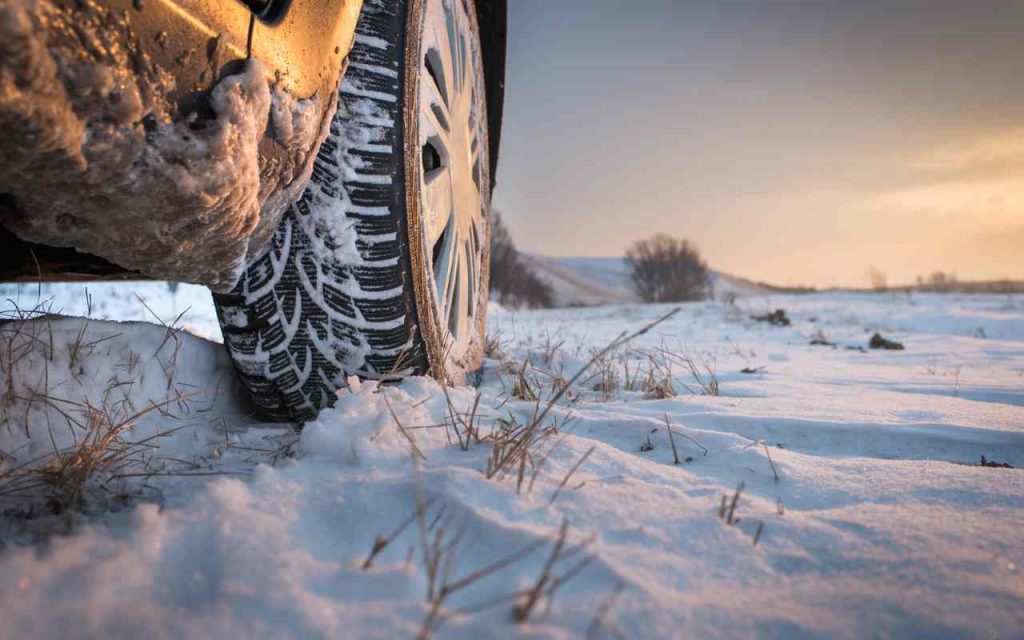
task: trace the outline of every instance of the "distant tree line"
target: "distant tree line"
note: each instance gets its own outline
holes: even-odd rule
[[[976,293],[1011,294],[1017,294],[1024,293],[1024,280],[1011,280],[1007,279],[984,281],[962,281],[957,278],[956,274],[951,272],[936,271],[926,276],[917,276],[915,290],[923,292]]]
[[[491,223],[491,250],[490,283],[491,295],[503,305],[513,307],[547,308],[554,305],[554,296],[551,287],[537,276],[522,260],[513,240],[498,211],[493,211]]]

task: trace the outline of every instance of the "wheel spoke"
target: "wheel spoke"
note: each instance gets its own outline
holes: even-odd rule
[[[464,245],[467,258],[467,271],[468,271],[466,304],[467,306],[467,315],[470,319],[476,315],[475,311],[477,302],[477,292],[479,281],[479,268],[478,259],[479,255],[472,239],[473,233],[467,234],[467,239]]]
[[[430,48],[425,55],[424,62],[428,80],[426,84],[430,85],[427,89],[432,89],[446,108],[450,108],[451,104],[450,97],[451,86],[449,81],[445,74],[445,66],[437,48]]]
[[[439,7],[441,15],[436,26],[433,31],[435,45],[447,89],[450,95],[454,95],[458,91],[453,82],[455,77],[451,43],[453,25],[450,21],[448,12]]]
[[[448,77],[452,80],[451,84],[456,94],[461,90],[461,63],[456,46],[459,38],[456,12],[451,10],[446,6],[444,10],[447,29],[447,39],[445,43],[449,62],[446,72]]]
[[[420,84],[426,89],[425,99],[427,108],[420,110],[421,127],[421,139],[425,138],[424,134],[441,136],[446,142],[446,147],[448,147],[447,141],[451,134],[451,124],[452,120],[449,109],[444,97],[435,83],[431,79]],[[424,121],[429,130],[425,133],[422,129],[424,125]]]
[[[434,247],[450,223],[454,215],[451,187],[451,181],[450,172],[447,167],[443,167],[425,178],[424,191],[421,203],[427,228],[427,241],[430,248]]]
[[[457,314],[455,334],[456,338],[467,334],[469,319],[468,309],[469,297],[469,282],[471,275],[471,271],[468,256],[468,247],[465,241],[460,237],[460,241],[458,250],[460,263],[458,283],[458,293],[454,309]]]
[[[474,185],[479,193],[480,185],[480,151],[479,138],[474,136],[474,138],[470,148],[469,163],[471,168]]]
[[[446,321],[450,318],[453,300],[456,292],[458,271],[458,254],[457,250],[458,244],[456,227],[453,223],[449,228],[449,233],[446,235],[441,257],[441,267],[439,271],[439,293],[443,292],[440,301],[444,310],[444,317]]]
[[[462,108],[466,109],[466,113],[470,112],[472,107],[473,93],[473,80],[472,76],[474,72],[473,67],[469,62],[469,57],[470,51],[464,37],[460,37],[459,43],[460,53],[463,63],[460,73],[460,92],[459,97]]]

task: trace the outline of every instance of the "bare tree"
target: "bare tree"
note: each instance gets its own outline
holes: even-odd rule
[[[700,300],[705,298],[710,286],[707,267],[696,246],[687,240],[674,238],[664,234],[658,234],[649,238],[638,241],[627,249],[626,258],[632,270],[632,280],[638,294],[646,302],[672,302]]]
[[[539,278],[521,260],[512,238],[499,213],[494,210],[491,222],[491,245],[490,288],[501,304],[510,306],[553,307],[553,294],[550,286]]]
[[[951,272],[947,273],[942,271],[935,271],[929,275],[926,284],[937,291],[943,291],[954,288],[957,283],[957,278],[955,274]]]
[[[872,265],[867,267],[865,273],[865,277],[870,284],[872,289],[876,291],[885,291],[888,287],[887,277],[882,271],[873,265]]]

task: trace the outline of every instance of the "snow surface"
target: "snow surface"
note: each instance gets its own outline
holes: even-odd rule
[[[518,492],[515,474],[485,478],[491,446],[450,444],[445,393],[432,379],[416,378],[385,389],[358,381],[300,434],[254,421],[232,379],[229,361],[218,344],[155,324],[47,318],[1,325],[4,400],[0,445],[10,467],[73,442],[75,429],[51,407],[55,402],[75,418],[76,406],[105,404],[116,414],[128,397],[138,409],[184,392],[188,401],[142,416],[126,438],[133,441],[170,430],[137,468],[150,477],[104,477],[88,485],[86,513],[23,513],[29,499],[13,502],[0,523],[0,637],[286,637],[376,638],[417,637],[429,613],[426,570],[416,522],[404,529],[363,569],[376,537],[392,534],[424,503],[429,535],[460,540],[451,553],[449,585],[511,555],[514,560],[450,595],[437,637],[626,638],[1021,638],[1024,627],[1024,298],[999,296],[819,294],[744,298],[737,305],[694,303],[618,352],[631,367],[644,366],[642,351],[663,348],[709,364],[718,374],[720,396],[704,395],[684,368],[673,369],[676,397],[653,399],[638,391],[579,383],[544,422],[563,426],[542,445]],[[500,339],[502,356],[488,359],[478,378],[483,434],[501,417],[527,420],[535,404],[510,397],[516,369],[546,398],[558,377],[571,378],[597,349],[669,312],[669,306],[629,306],[491,314],[491,332]],[[531,587],[541,574],[565,520],[569,536],[552,574],[566,578],[522,623],[513,621],[514,593]],[[91,285],[94,317],[146,317],[130,285]],[[195,303],[184,319],[201,333],[212,317],[199,296],[182,287],[173,304]],[[784,307],[794,324],[783,329],[750,320],[750,315]],[[861,351],[875,331],[905,344],[905,351]],[[152,290],[146,299],[167,323],[181,311]],[[448,390],[457,411],[469,411],[477,390],[467,387]],[[720,504],[743,482],[732,525],[719,518]],[[63,284],[54,305],[76,311],[82,297]],[[665,418],[672,424],[681,463],[675,466]],[[45,379],[49,401],[26,401]],[[1016,468],[979,467],[981,456]],[[811,336],[825,336],[835,347],[809,345]],[[408,436],[425,457],[414,463]]]

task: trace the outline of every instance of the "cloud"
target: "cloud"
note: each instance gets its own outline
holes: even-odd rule
[[[1024,129],[1018,128],[995,133],[971,136],[961,141],[934,146],[908,158],[905,162],[901,178],[879,189],[868,198],[868,208],[878,214],[906,216],[920,218],[923,223],[940,223],[953,220],[973,220],[980,226],[1003,227],[1024,223]]]
[[[995,168],[1016,167],[1024,170],[1024,128],[1017,128],[1008,130],[980,135],[955,143],[938,146],[926,151],[912,161],[911,169],[928,172],[948,172],[969,173],[981,168]]]

